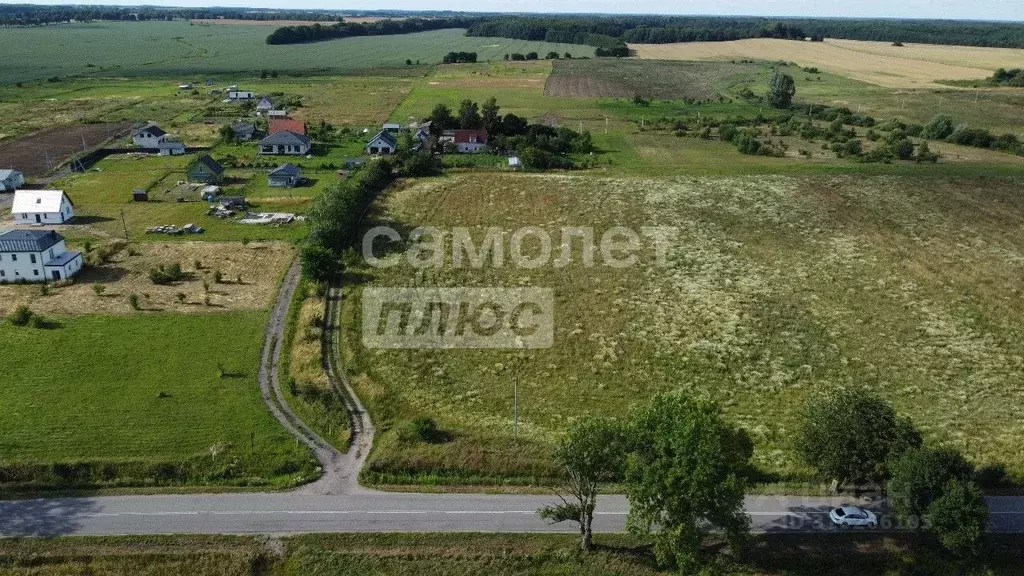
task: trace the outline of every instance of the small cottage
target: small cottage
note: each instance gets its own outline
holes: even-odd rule
[[[457,129],[453,131],[453,141],[458,152],[463,153],[477,153],[487,149],[488,137],[486,130],[468,129]]]
[[[368,143],[365,148],[366,152],[371,155],[387,155],[394,154],[397,148],[397,140],[393,133],[382,130],[375,135]]]
[[[302,181],[301,169],[293,164],[287,163],[271,171],[268,175],[268,183],[270,187],[286,187],[290,188],[299,185]]]
[[[132,192],[133,197],[133,201],[138,202],[147,202],[149,198],[148,197],[148,191],[140,189],[137,189]]]
[[[10,169],[0,170],[0,192],[7,192],[16,190],[25,184],[25,179],[23,173],[19,171]]]
[[[189,182],[195,182],[211,184],[218,184],[222,182],[224,177],[224,168],[207,154],[203,154],[187,168],[187,178]]]
[[[264,96],[259,102],[256,107],[257,111],[264,112],[269,111],[275,109],[273,101],[268,97]]]
[[[228,98],[233,101],[250,100],[256,98],[256,93],[251,91],[241,90],[234,88],[229,90],[228,94]]]
[[[132,138],[135,145],[141,148],[150,149],[157,149],[160,143],[165,141],[167,137],[167,133],[155,123],[151,123],[134,132]]]
[[[254,124],[249,122],[240,122],[238,123],[232,123],[231,128],[237,141],[242,142],[251,141],[255,135],[256,131],[256,128]]]
[[[288,131],[274,133],[260,141],[259,150],[259,154],[266,155],[304,155],[310,152],[312,145],[311,139],[303,134],[298,134]]]
[[[62,224],[70,220],[74,217],[73,209],[74,205],[70,198],[61,190],[17,190],[14,196],[12,208],[15,224]]]

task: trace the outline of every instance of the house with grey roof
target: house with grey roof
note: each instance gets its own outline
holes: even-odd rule
[[[397,148],[397,139],[394,134],[386,130],[382,130],[375,135],[367,144],[365,149],[368,154],[375,155],[383,155],[394,154]]]
[[[81,252],[67,251],[64,237],[53,230],[14,230],[0,233],[0,283],[58,281],[73,277],[84,266]]]
[[[252,140],[256,132],[256,128],[254,124],[250,122],[240,122],[236,123],[232,123],[231,128],[234,133],[235,139],[240,142],[244,142]]]
[[[195,183],[218,184],[222,182],[224,178],[224,168],[211,157],[207,154],[203,154],[187,168],[187,181]]]
[[[312,141],[308,136],[290,131],[281,131],[266,137],[260,141],[259,148],[259,154],[270,155],[304,155],[310,152],[312,145]]]
[[[272,170],[268,175],[268,183],[270,187],[286,187],[290,188],[299,185],[303,180],[300,167],[287,163]]]
[[[165,156],[184,155],[186,152],[186,146],[181,141],[175,141],[165,140],[158,145],[157,149],[160,156]]]
[[[19,171],[10,169],[0,170],[0,192],[14,191],[24,185],[25,181],[23,173]]]

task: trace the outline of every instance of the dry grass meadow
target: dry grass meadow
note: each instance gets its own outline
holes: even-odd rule
[[[893,47],[889,43],[830,39],[820,43],[772,39],[746,39],[737,41],[660,44],[634,44],[630,46],[640,58],[666,60],[724,60],[745,59],[793,61],[802,66],[813,66],[829,72],[885,87],[902,89],[947,87],[936,83],[941,80],[973,80],[988,77],[998,67],[1015,68],[1024,67],[1024,50],[1014,49],[910,44],[903,47]]]
[[[270,306],[282,275],[294,256],[294,247],[284,242],[223,243],[201,242],[181,242],[159,243],[137,243],[114,254],[106,264],[86,267],[71,285],[51,288],[45,296],[38,284],[16,285],[0,285],[0,316],[6,315],[20,305],[27,305],[35,312],[48,315],[119,314],[133,313],[128,300],[130,294],[137,294],[142,310],[193,313],[265,309]],[[154,285],[149,278],[149,269],[178,262],[185,273],[185,279],[166,285]],[[216,270],[222,274],[222,283],[217,283],[214,278]],[[102,286],[102,294],[97,294],[93,286]],[[198,260],[202,268],[194,266]]]
[[[630,269],[586,268],[578,260],[567,267],[411,270],[406,263],[392,268],[357,270],[374,286],[546,286],[555,289],[555,347],[518,354],[507,350],[380,350],[363,348],[359,338],[359,289],[353,290],[347,302],[345,354],[354,379],[382,431],[415,416],[433,416],[453,437],[447,444],[404,444],[391,432],[382,433],[370,464],[371,480],[416,481],[414,472],[435,476],[537,478],[549,471],[546,449],[574,417],[589,412],[619,416],[659,391],[676,387],[712,397],[755,439],[757,465],[781,478],[798,479],[807,475],[791,444],[797,409],[813,391],[832,386],[865,386],[880,394],[913,419],[931,442],[957,448],[979,463],[1004,462],[1016,477],[1024,477],[1024,340],[1020,331],[1024,310],[1019,279],[1024,272],[1024,207],[1017,180],[992,178],[829,176],[803,177],[770,176],[631,179],[554,175],[467,175],[424,181],[395,191],[386,201],[386,217],[403,226],[466,226],[480,234],[489,225],[511,230],[528,225],[544,227],[556,240],[562,226],[675,226],[681,230],[666,267],[654,266],[649,257]],[[512,441],[513,380],[519,379],[519,441]]]

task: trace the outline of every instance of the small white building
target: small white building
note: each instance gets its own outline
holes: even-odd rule
[[[256,107],[257,111],[266,112],[275,109],[274,103],[271,98],[264,96],[259,102]]]
[[[7,192],[16,190],[25,184],[24,176],[22,172],[15,170],[7,169],[5,170],[0,170],[0,192]]]
[[[53,230],[15,230],[0,233],[0,283],[58,281],[73,277],[82,268],[83,260],[81,253],[66,250],[65,238]]]
[[[251,91],[241,90],[236,88],[228,91],[228,98],[231,100],[250,100],[256,98],[256,93]]]
[[[74,218],[73,202],[62,190],[17,190],[13,199],[12,212],[16,224],[62,224]]]
[[[133,134],[132,138],[135,145],[141,148],[153,149],[157,149],[161,143],[167,139],[167,133],[155,123],[151,123],[146,126],[138,130]]]
[[[394,133],[398,133],[402,131],[402,126],[398,123],[383,123],[382,129],[388,132]]]
[[[186,152],[186,147],[183,142],[166,140],[157,145],[158,153],[161,156],[167,156],[184,155]]]

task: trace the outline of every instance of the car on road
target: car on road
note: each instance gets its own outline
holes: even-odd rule
[[[875,514],[868,510],[854,506],[843,506],[831,510],[829,516],[833,523],[840,527],[846,527],[865,526],[871,528],[877,527],[877,518]]]

